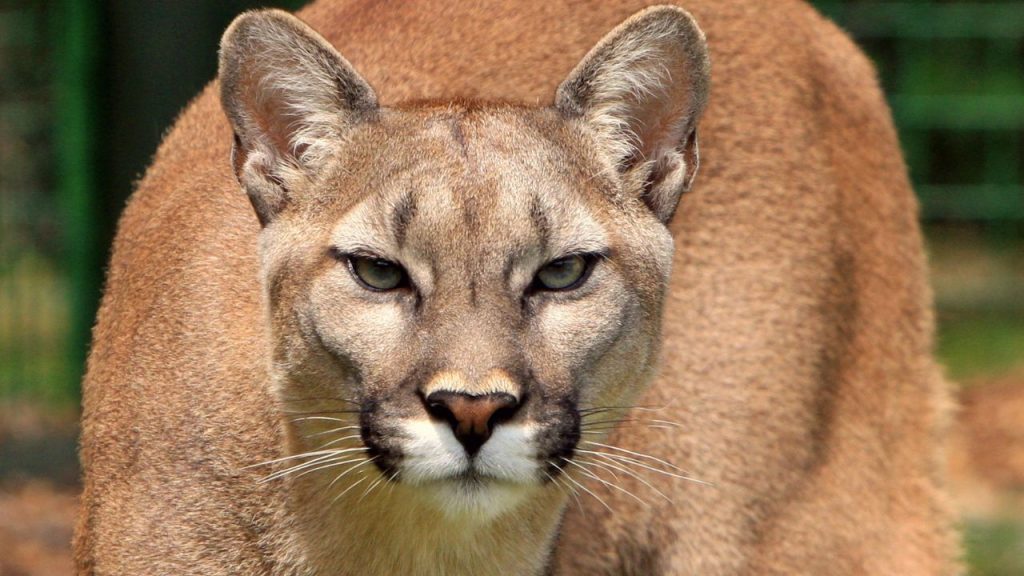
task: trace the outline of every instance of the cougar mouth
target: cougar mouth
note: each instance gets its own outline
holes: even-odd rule
[[[444,483],[474,489],[499,484],[530,486],[539,486],[552,482],[572,458],[580,438],[578,415],[558,418],[553,415],[539,421],[531,420],[498,426],[476,450],[471,449],[457,439],[449,423],[428,417],[389,419],[378,415],[378,406],[362,410],[360,426],[361,437],[374,464],[383,475],[393,481],[417,485]]]

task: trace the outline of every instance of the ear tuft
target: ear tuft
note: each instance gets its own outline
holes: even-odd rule
[[[261,223],[265,224],[288,203],[288,180],[310,175],[329,157],[344,140],[345,131],[358,122],[369,118],[378,107],[376,95],[371,87],[330,44],[297,18],[280,10],[246,12],[234,20],[222,36],[219,65],[222,105],[236,134],[232,163],[239,181],[250,197]]]
[[[655,6],[639,12],[615,28],[590,51],[557,89],[555,106],[566,118],[582,120],[597,136],[603,148],[627,182],[639,182],[643,199],[662,221],[667,222],[673,214],[680,195],[691,187],[699,164],[696,128],[707,102],[710,80],[710,62],[704,34],[686,11],[674,6]]]

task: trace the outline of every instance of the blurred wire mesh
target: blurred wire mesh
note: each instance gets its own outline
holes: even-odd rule
[[[153,0],[94,2],[10,1],[0,11],[0,310],[0,393],[74,399],[101,282],[101,272],[119,210],[174,115],[214,72],[216,37],[232,15],[254,3],[241,0],[213,3],[191,0],[170,3]],[[1021,254],[1024,224],[1024,2],[844,2],[820,0],[818,6],[853,34],[875,60],[890,100],[929,228],[943,331],[940,350],[956,376],[1014,365],[1024,344],[1024,258]]]
[[[174,116],[214,73],[217,37],[229,20],[241,10],[261,4],[251,0],[105,0],[0,0],[0,402],[26,398],[48,405],[74,405],[108,249],[118,213]],[[898,2],[818,0],[815,5],[849,31],[874,59],[894,113],[926,223],[940,320],[939,354],[955,378],[971,383],[1018,370],[1017,387],[1024,383],[1024,249],[1024,1],[959,2]],[[972,573],[980,575],[1024,574],[1024,524],[1012,515],[970,521],[967,537]],[[272,4],[294,9],[301,2],[284,0]]]

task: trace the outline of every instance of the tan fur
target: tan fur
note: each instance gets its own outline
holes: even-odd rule
[[[702,42],[693,34],[675,50],[644,40],[648,52],[680,66],[605,82],[596,96],[562,82],[582,69],[635,70],[601,49],[603,36],[645,5],[642,1],[387,3],[353,0],[315,3],[299,15],[324,37],[256,63],[276,65],[270,84],[245,76],[213,84],[194,101],[170,132],[121,220],[86,376],[81,454],[86,484],[74,548],[81,574],[475,574],[926,575],[959,573],[957,541],[945,500],[940,461],[949,399],[932,354],[933,321],[915,205],[889,116],[869,63],[842,33],[801,2],[691,0],[683,4],[706,34],[712,64],[710,97],[700,124],[702,166],[692,190],[676,200],[696,172],[696,138],[688,139],[704,106]],[[424,500],[424,487],[401,483],[360,496],[378,472],[335,503],[327,486],[333,474],[260,482],[269,470],[250,466],[317,447],[311,438],[333,424],[296,420],[294,413],[340,412],[339,391],[382,399],[406,390],[395,418],[413,418],[421,409],[399,376],[449,389],[533,391],[523,420],[545,407],[536,394],[579,392],[580,406],[641,405],[605,442],[673,463],[708,485],[648,473],[643,478],[671,500],[662,499],[637,477],[620,474],[616,483],[648,504],[576,474],[611,510],[581,491],[578,504],[558,484],[502,486],[496,497],[516,504],[496,518],[439,510]],[[535,329],[510,322],[517,313],[494,285],[468,285],[468,278],[496,278],[500,257],[517,254],[507,281],[521,287],[551,255],[536,247],[528,200],[540,197],[538,211],[553,222],[549,252],[575,244],[613,247],[588,297],[540,310]],[[426,322],[411,327],[402,306],[369,302],[323,248],[368,239],[399,255],[424,296]],[[420,204],[402,243],[384,219],[409,192]],[[217,98],[222,89],[256,112],[231,118],[243,141],[231,163],[232,130]],[[344,55],[341,80],[323,75],[311,58],[334,58],[331,44]],[[297,122],[258,123],[269,108],[293,110]],[[668,111],[631,126],[621,110]],[[668,219],[675,244],[668,286],[668,244],[660,221]],[[512,368],[524,362],[542,373],[533,385]],[[351,90],[331,93],[335,80]]]

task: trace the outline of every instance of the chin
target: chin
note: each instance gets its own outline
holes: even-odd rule
[[[511,482],[498,479],[478,476],[460,476],[439,480],[418,486],[417,489],[423,490],[430,502],[450,518],[462,520],[472,519],[477,522],[487,522],[511,511],[523,503],[541,487],[536,484]]]

